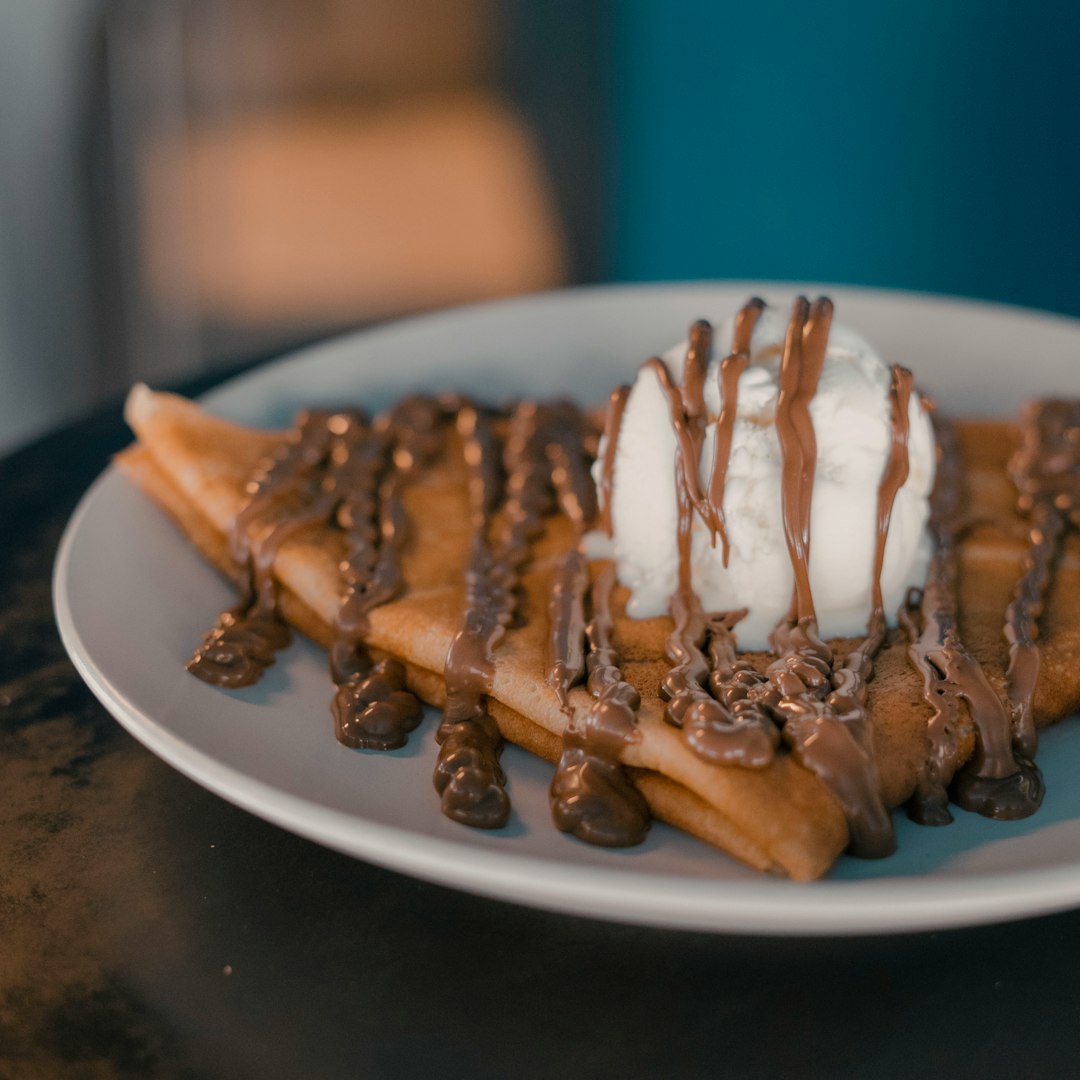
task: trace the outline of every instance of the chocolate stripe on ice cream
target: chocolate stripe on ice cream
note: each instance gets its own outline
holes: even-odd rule
[[[936,417],[937,473],[931,498],[929,526],[936,545],[923,590],[913,590],[900,617],[909,638],[908,658],[923,678],[924,696],[932,711],[928,725],[929,753],[908,808],[909,816],[922,824],[939,825],[953,820],[948,809],[948,788],[956,804],[989,817],[1012,819],[1030,816],[1041,803],[1044,788],[1037,768],[1025,759],[1013,757],[1010,718],[983,671],[961,642],[958,625],[958,543],[965,526],[960,451],[950,425]],[[959,771],[962,746],[973,731],[977,745],[970,761]]]
[[[1039,670],[1038,624],[1052,580],[1057,557],[1070,519],[1075,528],[1080,526],[1080,403],[1063,401],[1032,402],[1024,411],[1023,445],[1010,464],[1010,473],[1020,493],[1019,510],[1031,518],[1029,545],[1011,603],[1006,614],[1005,635],[1009,645],[1008,688],[1016,742],[1021,753],[1031,759],[1038,745],[1032,707]]]
[[[791,620],[816,620],[809,578],[810,513],[817,456],[816,439],[809,410],[823,367],[833,309],[831,302],[822,296],[812,307],[805,297],[798,297],[794,304],[788,328],[780,371],[776,415],[776,429],[782,453],[782,481],[781,492],[784,533],[794,574],[794,591]]]
[[[676,460],[677,480],[676,485],[680,495],[685,497],[711,527],[711,516],[702,492],[699,465],[707,418],[704,404],[703,389],[712,338],[712,328],[708,322],[699,320],[692,325],[681,386],[677,386],[666,363],[659,357],[651,357],[642,367],[655,373],[660,388],[668,402],[671,421],[678,447]]]
[[[599,526],[610,538],[613,534],[613,529],[611,505],[618,441],[620,437],[623,417],[631,389],[629,385],[622,385],[611,392],[606,412],[603,436],[604,452],[601,463],[601,472],[598,486],[599,518]]]
[[[619,760],[624,748],[639,738],[636,715],[641,703],[637,691],[623,679],[612,643],[611,594],[615,578],[614,566],[609,564],[599,575],[590,592],[592,615],[586,630],[588,641],[588,688],[595,701],[584,716],[579,712],[571,717],[563,737],[563,748],[549,792],[553,819],[557,827],[591,843],[611,847],[633,846],[643,839],[649,827],[650,815],[646,801],[630,780]]]
[[[872,583],[872,620],[884,621],[884,612],[881,579],[892,513],[896,497],[908,479],[910,468],[909,450],[910,422],[909,410],[913,383],[912,372],[895,364],[891,370],[890,403],[891,435],[890,450],[879,486],[877,530]]]

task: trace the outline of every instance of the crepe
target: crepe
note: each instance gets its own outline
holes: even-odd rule
[[[665,722],[657,688],[668,667],[663,650],[672,625],[669,619],[630,620],[625,614],[625,591],[616,590],[614,639],[624,676],[640,692],[639,737],[621,756],[655,817],[686,830],[755,868],[807,881],[821,876],[848,844],[848,826],[838,800],[820,779],[783,752],[762,770],[713,765],[692,754],[678,731]],[[235,575],[226,538],[247,498],[245,486],[257,464],[280,445],[283,433],[255,431],[214,417],[187,400],[137,387],[128,399],[127,418],[139,441],[118,457],[119,465],[148,495],[168,511],[201,552],[226,574]],[[445,704],[444,669],[448,647],[461,625],[470,528],[465,467],[452,433],[447,452],[403,488],[410,533],[400,561],[404,585],[398,597],[372,610],[366,640],[375,655],[391,655],[404,663],[409,686],[435,707]],[[980,422],[959,425],[974,523],[961,548],[961,628],[965,641],[1000,693],[1009,656],[1001,627],[1027,545],[1028,525],[1014,510],[1015,496],[1003,466],[1019,438],[1013,424]],[[547,593],[555,561],[577,541],[567,519],[549,516],[523,578],[524,624],[511,628],[496,650],[490,710],[505,738],[553,762],[559,757],[567,720],[546,680]],[[906,636],[894,631],[875,661],[868,700],[884,800],[892,808],[909,799],[928,752],[927,717],[922,680],[908,662]],[[322,645],[329,645],[340,593],[341,533],[332,526],[319,524],[289,539],[278,549],[273,565],[283,617]],[[1043,661],[1034,701],[1035,720],[1043,725],[1080,707],[1080,614],[1067,600],[1080,586],[1080,544],[1069,536],[1043,619]],[[586,709],[592,700],[585,689],[570,691],[571,704]],[[840,656],[856,643],[834,642]],[[437,798],[433,790],[415,792],[415,798]],[[975,748],[970,737],[963,758]]]

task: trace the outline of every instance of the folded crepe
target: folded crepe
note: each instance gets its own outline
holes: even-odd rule
[[[849,843],[849,829],[842,806],[830,788],[788,753],[778,752],[764,769],[712,764],[692,752],[679,730],[666,723],[658,688],[671,665],[664,650],[673,625],[667,617],[633,621],[625,615],[626,592],[615,588],[613,640],[623,677],[640,693],[636,738],[624,747],[620,759],[655,817],[690,832],[753,867],[805,881],[822,876]],[[457,435],[450,430],[446,451],[409,478],[401,493],[409,529],[400,554],[401,587],[395,597],[370,610],[364,640],[375,657],[391,656],[403,663],[409,688],[433,706],[446,704],[445,664],[465,609],[465,572],[471,541],[468,478]],[[233,579],[238,575],[228,538],[249,497],[248,483],[258,465],[281,446],[285,433],[253,430],[215,417],[187,400],[136,386],[129,397],[126,416],[139,441],[117,458],[120,468],[172,516],[205,557]],[[1016,512],[1016,494],[1005,467],[1020,438],[1018,427],[1001,421],[956,424],[968,494],[967,528],[959,552],[959,625],[965,645],[1004,699],[1009,655],[1002,625],[1029,548],[1029,523]],[[553,762],[559,761],[568,718],[548,681],[548,600],[553,572],[578,538],[565,515],[547,516],[520,581],[524,619],[511,626],[495,650],[489,709],[503,737]],[[924,680],[909,661],[907,635],[894,629],[876,657],[867,700],[884,806],[897,807],[912,797],[930,752]],[[331,646],[342,590],[340,565],[346,544],[337,526],[320,521],[294,533],[276,548],[272,567],[280,613],[288,622],[323,646]],[[1034,696],[1034,718],[1042,726],[1080,707],[1080,613],[1070,601],[1080,584],[1080,544],[1074,534],[1066,538],[1040,621],[1042,661]],[[572,709],[587,710],[593,697],[577,686],[568,693]],[[959,761],[977,752],[970,727],[960,733]],[[832,642],[841,657],[858,643]],[[749,655],[761,669],[773,658]]]

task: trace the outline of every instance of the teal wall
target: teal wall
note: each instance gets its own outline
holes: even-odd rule
[[[904,4],[832,0],[823,4],[610,0],[605,10],[611,119],[604,276],[617,280],[735,277],[816,280],[912,288],[978,296],[1080,314],[1080,4],[980,3],[975,0],[905,0]]]

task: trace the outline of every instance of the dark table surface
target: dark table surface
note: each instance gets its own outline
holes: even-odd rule
[[[545,913],[445,890],[333,853],[254,818],[186,780],[128,736],[91,695],[64,654],[52,617],[49,574],[61,532],[81,493],[128,438],[115,406],[24,449],[0,463],[0,1080],[28,1077],[515,1077],[978,1077],[1069,1077],[1080,1073],[1080,911],[1000,926],[918,935],[845,939],[765,939],[651,930]]]

